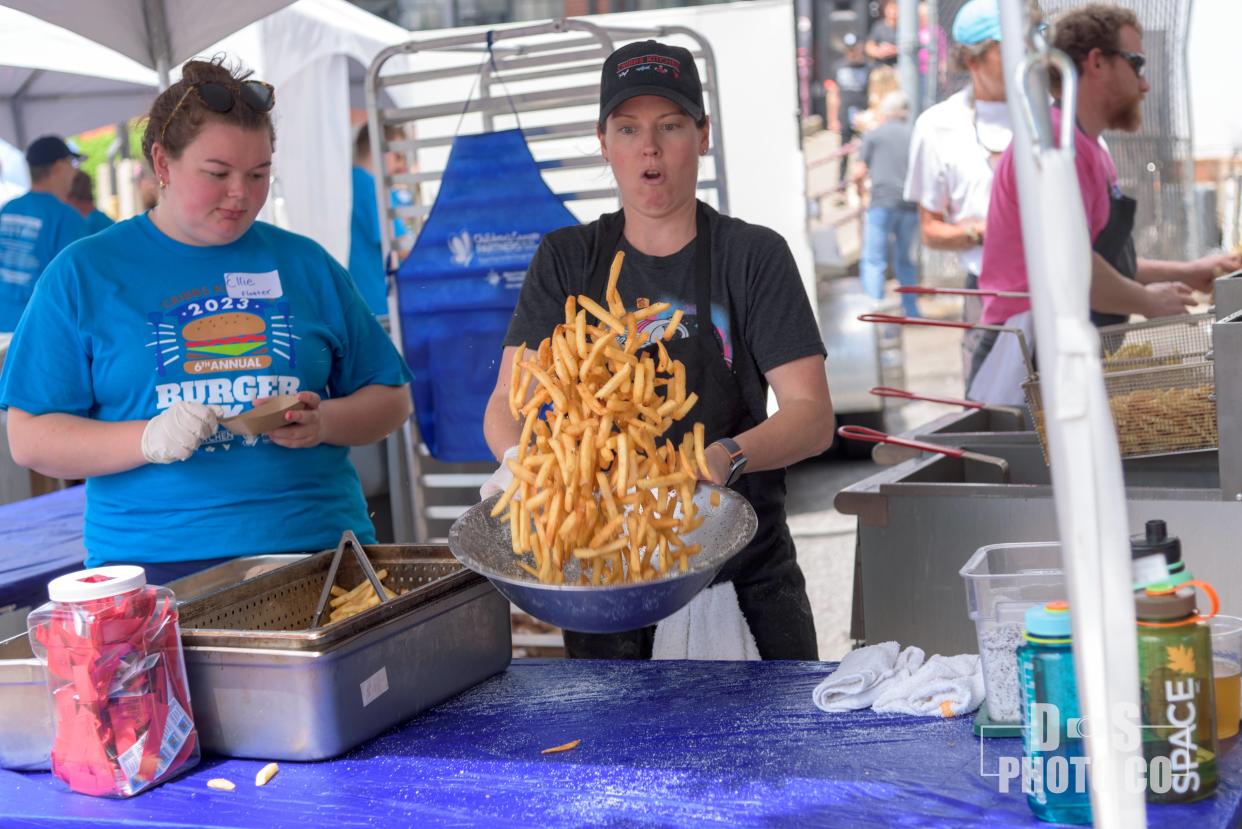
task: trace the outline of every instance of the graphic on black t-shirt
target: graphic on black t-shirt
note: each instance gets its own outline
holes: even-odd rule
[[[642,320],[638,325],[638,332],[648,334],[646,342],[651,343],[663,337],[676,309],[685,307],[681,298],[667,297],[659,301],[669,303],[670,308],[660,314]],[[721,305],[712,304],[713,329],[716,341],[722,352],[726,363],[731,366],[733,358],[732,346],[729,336],[727,315]],[[695,314],[685,312],[679,322],[677,331],[669,336],[670,341],[699,335],[699,317]],[[636,305],[640,308],[647,306],[647,301],[641,298]]]

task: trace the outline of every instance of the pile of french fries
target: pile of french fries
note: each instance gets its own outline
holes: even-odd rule
[[[648,334],[637,332],[638,323],[670,308],[667,302],[627,311],[616,289],[624,253],[613,260],[606,294],[607,310],[585,294],[566,299],[565,320],[528,360],[524,343],[518,350],[509,387],[509,409],[515,420],[523,420],[517,458],[508,462],[514,478],[491,511],[491,516],[508,520],[518,566],[543,583],[607,585],[655,579],[675,567],[685,572],[700,545],[683,543],[682,536],[702,525],[692,497],[698,477],[710,478],[704,455],[704,426],[697,422],[678,445],[661,438],[673,423],[686,417],[697,403],[697,394],[686,392],[685,365],[670,358],[662,340],[655,340],[655,354],[646,349]],[[676,331],[683,312],[675,310],[662,339]]]
[[[332,597],[329,603],[330,610],[327,625],[342,621],[380,604],[380,599],[370,581],[364,577],[362,582],[350,591],[334,584],[330,590]],[[387,599],[393,599],[407,591],[395,592],[382,584]],[[376,572],[377,578],[381,580],[387,578],[389,572],[385,569],[381,569]]]

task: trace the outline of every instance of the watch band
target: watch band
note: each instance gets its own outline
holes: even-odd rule
[[[730,468],[728,476],[725,482],[725,486],[731,486],[741,477],[747,464],[747,458],[738,443],[731,438],[725,437],[717,440],[716,443],[722,446],[728,454],[730,459]]]

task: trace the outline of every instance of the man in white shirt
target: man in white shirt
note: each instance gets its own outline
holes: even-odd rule
[[[968,72],[972,81],[966,88],[923,112],[916,121],[911,142],[909,166],[903,199],[918,204],[922,242],[930,249],[956,252],[967,275],[966,287],[976,288],[982,262],[982,247],[994,167],[1013,136],[1005,94],[1004,72],[999,45],[1001,35],[997,0],[969,0],[958,13],[951,28],[958,64]],[[965,316],[969,322],[979,319],[979,303],[967,300]],[[968,352],[973,346],[973,337],[967,335],[963,345]]]

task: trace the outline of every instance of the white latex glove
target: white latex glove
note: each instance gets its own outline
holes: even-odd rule
[[[164,464],[189,459],[201,443],[216,432],[218,423],[218,413],[211,407],[191,401],[180,401],[149,421],[142,436],[141,449],[148,462]]]
[[[514,477],[508,466],[508,460],[516,460],[518,453],[518,447],[514,446],[506,450],[502,457],[498,468],[480,488],[480,495],[482,500],[503,492],[507,487]]]

